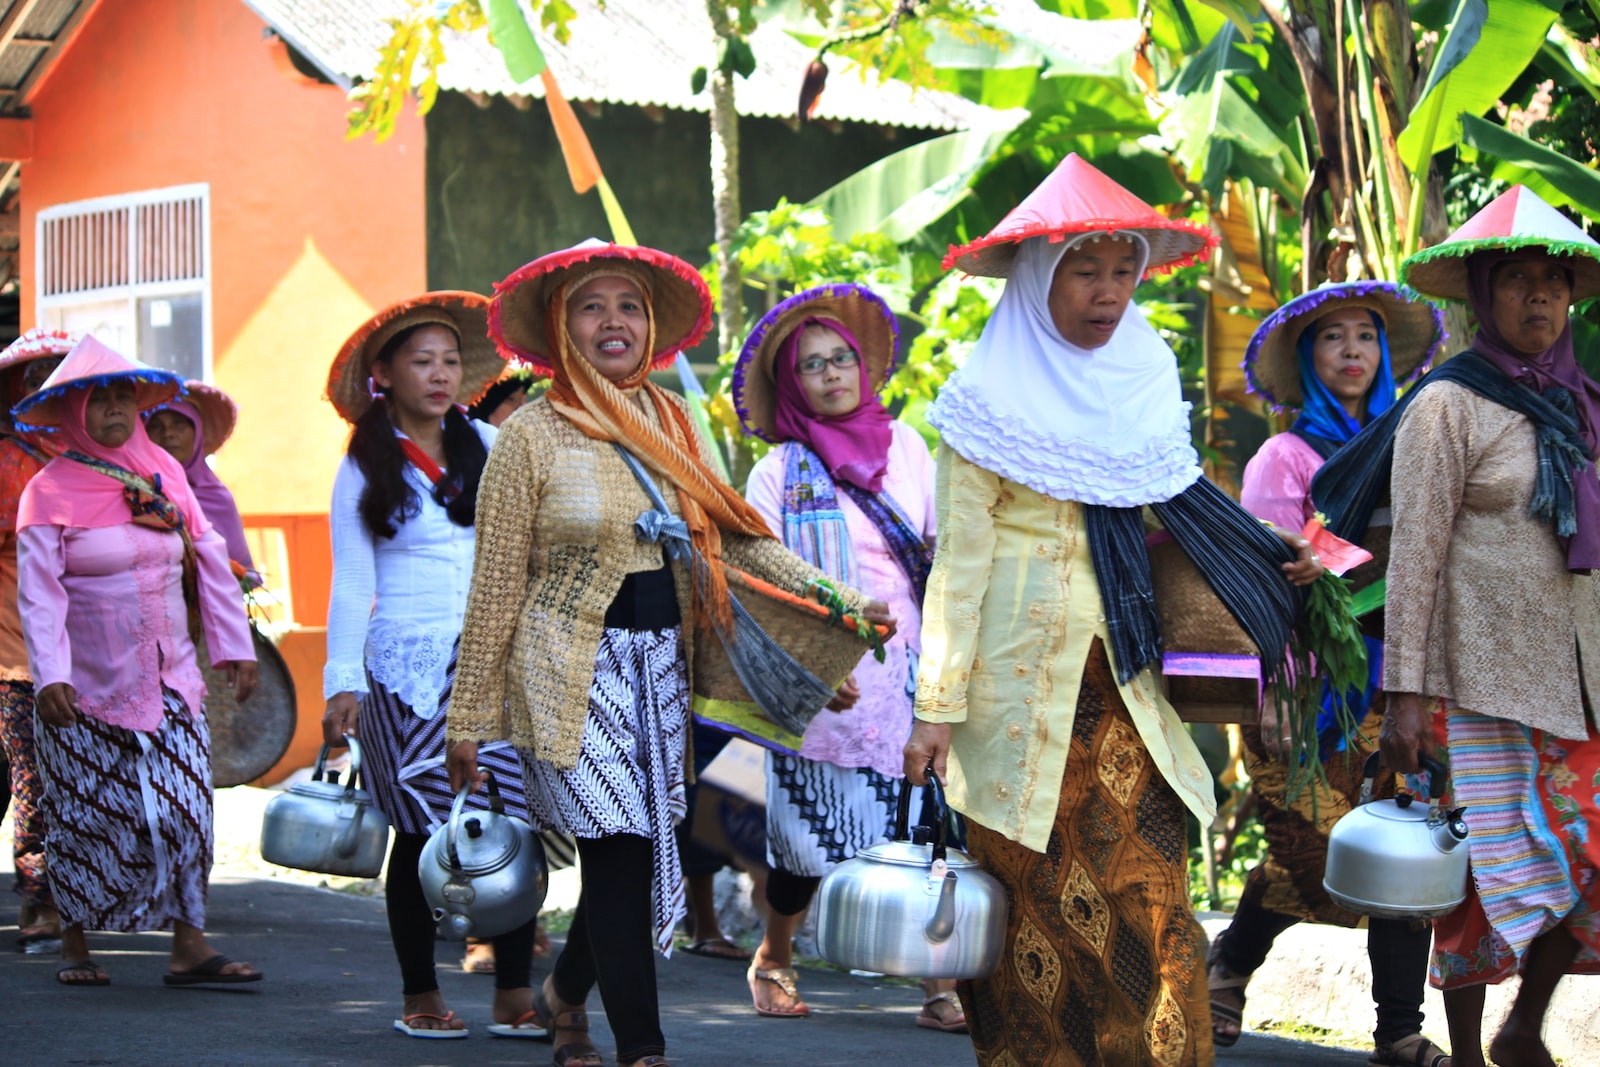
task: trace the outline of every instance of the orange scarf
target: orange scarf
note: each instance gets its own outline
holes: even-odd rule
[[[648,279],[644,272],[612,261],[566,281],[551,295],[546,319],[554,373],[547,397],[552,406],[591,439],[615,442],[625,447],[653,471],[669,479],[676,488],[680,509],[695,549],[711,566],[695,568],[695,618],[703,628],[714,622],[725,629],[732,620],[726,577],[719,565],[723,530],[757,537],[774,538],[763,517],[700,459],[695,428],[666,391],[649,380],[655,344],[655,326]],[[649,326],[640,364],[628,378],[614,383],[594,368],[578,350],[567,328],[567,294],[592,278],[604,274],[619,274],[638,284],[644,296]],[[658,415],[660,426],[653,425],[632,394],[641,390]]]

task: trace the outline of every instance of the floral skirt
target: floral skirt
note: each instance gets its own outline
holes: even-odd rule
[[[1561,739],[1513,721],[1448,707],[1435,716],[1435,732],[1448,742],[1452,803],[1466,807],[1471,875],[1468,899],[1451,914],[1436,920],[1430,983],[1443,989],[1498,983],[1518,972],[1533,940],[1564,922],[1580,948],[1567,973],[1600,974],[1600,736],[1592,726],[1585,741]]]
[[[991,977],[958,985],[980,1067],[1211,1067],[1214,1058],[1205,972],[1206,939],[1188,900],[1186,810],[1149,757],[1116,686],[1102,645],[1096,639],[1086,665],[1055,822],[1045,852],[1035,852],[969,820],[968,851],[1004,886],[1010,907],[1002,962]]]
[[[32,904],[49,903],[51,899],[46,875],[45,822],[41,805],[42,783],[38,772],[34,738],[34,689],[29,681],[0,681],[0,740],[9,768],[11,801],[14,824],[13,858],[17,893],[26,902]]]
[[[163,687],[164,717],[154,732],[132,731],[81,714],[72,727],[37,726],[36,747],[44,788],[45,844],[54,899],[66,925],[121,932],[170,929],[175,921],[204,929],[208,879],[213,857],[213,802],[209,734],[204,717],[190,714],[180,696]]]

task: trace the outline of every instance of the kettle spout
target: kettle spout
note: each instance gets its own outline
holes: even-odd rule
[[[1449,812],[1445,818],[1432,825],[1431,834],[1435,846],[1439,852],[1447,854],[1452,852],[1463,844],[1470,834],[1464,818],[1465,808],[1458,808]]]
[[[942,880],[936,905],[933,913],[925,925],[924,932],[927,939],[934,944],[944,943],[953,934],[955,914],[954,899],[957,881],[957,875],[953,872],[947,872]]]
[[[474,924],[467,915],[446,911],[442,908],[433,908],[433,917],[445,939],[452,941],[463,941],[473,934]]]

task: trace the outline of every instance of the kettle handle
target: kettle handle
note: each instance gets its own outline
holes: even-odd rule
[[[1437,802],[1442,798],[1447,787],[1449,775],[1448,767],[1441,761],[1431,756],[1419,753],[1418,761],[1421,768],[1427,772],[1429,780],[1428,797],[1431,802]],[[1361,790],[1360,803],[1365,803],[1372,798],[1375,780],[1382,762],[1380,750],[1375,750],[1368,755],[1363,767],[1363,782]]]
[[[926,772],[927,786],[933,790],[937,811],[936,824],[933,828],[933,860],[937,861],[946,859],[946,824],[949,818],[943,788],[930,762]],[[902,781],[897,803],[894,840],[910,841],[911,837],[909,823],[910,792],[915,788],[906,777]]]
[[[362,763],[360,744],[356,737],[347,734],[343,736],[350,754],[350,770],[346,785],[346,796],[352,796],[355,790],[357,778],[361,771]],[[313,781],[321,782],[325,780],[325,764],[331,747],[325,742],[320,749],[312,776]]]
[[[470,783],[460,790],[453,801],[451,810],[446,825],[446,856],[451,868],[460,868],[460,863],[457,848],[457,833],[461,818],[465,810],[465,804],[473,789]],[[478,770],[484,775],[488,793],[490,810],[497,814],[504,814],[504,804],[493,771],[480,766]]]

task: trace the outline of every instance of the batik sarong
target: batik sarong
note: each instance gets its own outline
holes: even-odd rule
[[[1600,737],[1591,726],[1587,740],[1565,740],[1516,722],[1448,707],[1447,730],[1453,804],[1465,806],[1471,871],[1466,902],[1452,913],[1435,921],[1435,946],[1429,981],[1442,990],[1500,982],[1518,972],[1534,939],[1563,923],[1580,946],[1568,973],[1600,974]]]
[[[992,977],[958,984],[980,1067],[1209,1067],[1214,1061],[1205,973],[1206,940],[1188,899],[1186,810],[1152,762],[1120,697],[1102,644],[1096,639],[1086,665],[1056,819],[1044,853],[1035,852],[977,823],[968,822],[968,851],[1004,885],[1009,906],[1005,953]]]
[[[0,740],[9,769],[9,781],[14,828],[13,855],[16,893],[28,904],[49,904],[44,837],[45,822],[40,805],[42,786],[38,772],[34,741],[34,692],[31,682],[18,680],[0,680]]]
[[[213,858],[213,799],[208,728],[202,716],[191,716],[180,696],[163,687],[164,715],[155,732],[132,731],[80,714],[72,727],[37,725],[36,748],[44,788],[43,806],[47,823],[45,842],[51,888],[65,925],[108,931],[166,930],[178,922],[204,929],[208,878]]]
[[[679,627],[658,631],[602,630],[579,755],[574,768],[560,769],[524,751],[522,757],[528,804],[537,824],[582,839],[628,834],[652,841],[654,898],[652,928],[657,948],[669,956],[676,924],[686,913],[686,898],[674,826],[686,815],[684,760],[690,720],[688,679]]]
[[[767,834],[769,866],[797,875],[820,878],[862,849],[888,838],[893,830],[900,781],[868,768],[846,768],[824,761],[769,751],[767,755]]]

